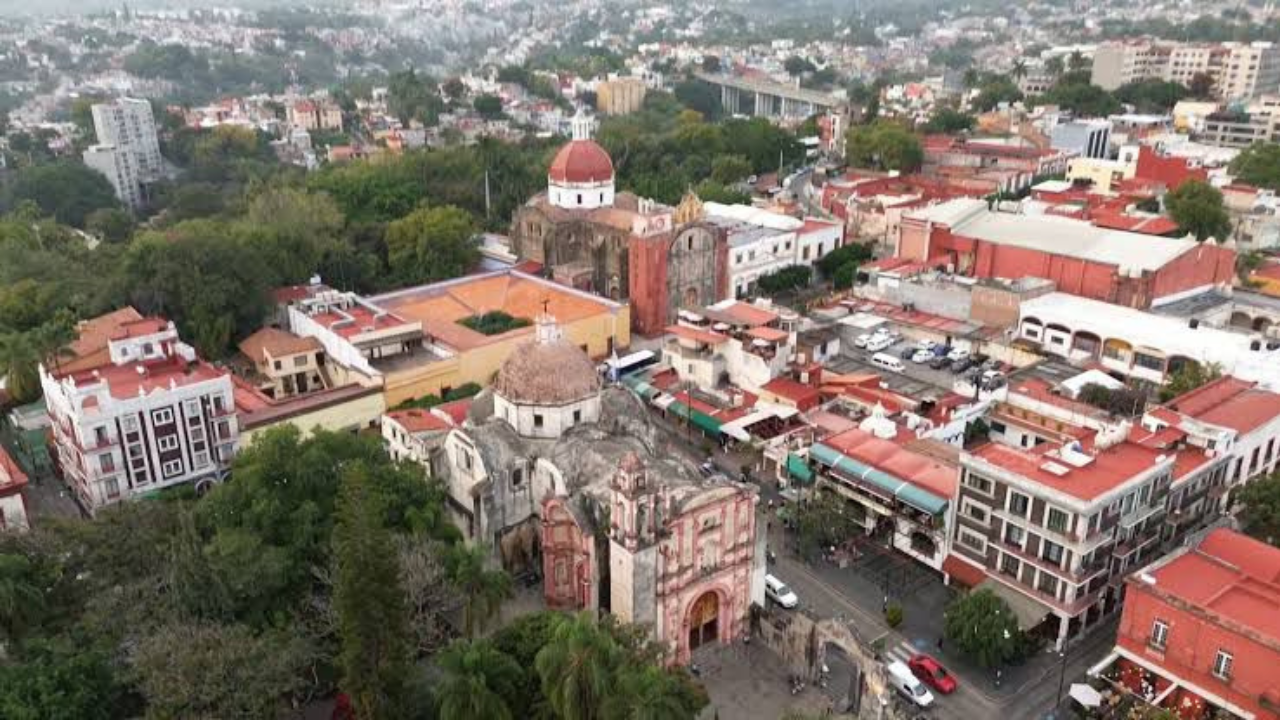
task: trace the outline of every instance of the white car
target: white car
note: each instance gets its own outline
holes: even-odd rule
[[[964,359],[967,359],[970,355],[969,350],[960,348],[954,348],[946,355],[950,360],[954,362]]]
[[[765,581],[766,597],[786,609],[795,609],[798,605],[798,598],[794,592],[783,582],[771,574],[766,574]]]
[[[880,335],[872,338],[864,347],[869,352],[874,353],[879,352],[888,348],[894,344],[894,339],[886,335]]]
[[[906,664],[900,661],[893,661],[886,666],[886,673],[890,682],[894,689],[918,707],[927,708],[933,704],[934,698],[930,692],[925,686],[914,674]]]
[[[865,333],[856,337],[854,341],[854,345],[859,348],[866,347],[869,342],[873,339],[873,335]]]
[[[911,361],[918,364],[922,364],[930,361],[936,357],[935,353],[931,350],[927,349],[919,349],[911,356]]]

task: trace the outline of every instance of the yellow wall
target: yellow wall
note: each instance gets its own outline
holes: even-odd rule
[[[1069,162],[1066,179],[1073,182],[1080,181],[1090,181],[1095,191],[1104,193],[1111,192],[1112,183],[1128,177],[1132,177],[1132,172],[1115,161],[1086,158],[1073,158]]]
[[[1249,279],[1252,283],[1256,283],[1255,289],[1259,292],[1266,295],[1276,297],[1280,297],[1280,279],[1271,278],[1255,275],[1251,275]]]
[[[384,391],[387,407],[394,407],[407,400],[428,395],[439,395],[442,388],[455,388],[471,382],[484,386],[489,385],[504,361],[519,345],[532,340],[532,333],[526,333],[512,338],[471,349],[449,359],[404,369],[388,374],[385,379]],[[616,336],[619,350],[630,345],[630,321],[629,306],[624,305],[617,309],[616,315],[607,311],[563,325],[562,330],[567,340],[576,345],[586,345],[591,358],[603,358],[609,354],[609,339]]]
[[[284,424],[293,424],[301,430],[304,437],[309,436],[317,426],[325,430],[336,431],[354,430],[368,427],[370,423],[379,419],[387,407],[382,393],[370,393],[347,401],[300,415],[288,417],[247,430],[242,430],[240,437],[240,447],[248,447],[256,436],[273,427]]]

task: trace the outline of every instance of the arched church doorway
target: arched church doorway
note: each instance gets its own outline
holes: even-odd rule
[[[717,642],[719,631],[718,625],[719,605],[719,598],[716,592],[710,591],[700,596],[691,607],[689,613],[689,649],[692,651],[705,644]]]

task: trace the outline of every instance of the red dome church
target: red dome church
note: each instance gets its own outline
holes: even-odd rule
[[[572,120],[572,140],[558,151],[548,170],[548,199],[552,205],[567,209],[590,209],[613,206],[615,198],[614,168],[608,153],[598,144],[590,139],[591,119],[579,111]]]

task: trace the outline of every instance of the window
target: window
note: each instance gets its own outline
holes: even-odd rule
[[[1135,497],[1133,493],[1128,493],[1123,499],[1122,508],[1122,512],[1126,514],[1133,510]]]
[[[112,473],[115,471],[114,458],[110,453],[99,456],[99,462],[101,473]]]
[[[196,427],[189,429],[189,437],[194,442],[203,441],[205,436],[203,428]]]
[[[1037,584],[1037,589],[1046,594],[1056,598],[1059,582],[1057,578],[1051,574],[1046,572],[1040,572]]]
[[[512,470],[511,481],[512,487],[519,487],[523,482],[524,477],[523,468],[516,468]]]
[[[965,474],[964,485],[987,495],[991,495],[993,491],[993,485],[992,481],[984,477],[970,473]]]
[[[101,446],[107,444],[109,440],[107,430],[105,426],[99,426],[94,429],[94,436],[95,446]]]
[[[1003,555],[1000,568],[1002,572],[1012,577],[1018,577],[1021,566],[1021,562],[1015,557],[1011,555]]]
[[[172,410],[168,408],[157,410],[152,413],[152,422],[156,425],[160,425],[171,424],[173,421],[173,414]]]
[[[182,464],[181,460],[175,460],[164,463],[162,467],[162,474],[165,479],[180,475],[182,471]]]
[[[216,395],[212,397],[212,402],[213,408],[216,413],[223,413],[225,406],[225,401],[221,395]]]
[[[1134,353],[1134,364],[1139,367],[1158,372],[1163,372],[1165,365],[1164,359],[1155,357],[1141,353]]]
[[[1046,526],[1051,530],[1061,533],[1066,533],[1068,525],[1068,514],[1055,508],[1049,508]]]
[[[1231,676],[1231,670],[1233,662],[1233,656],[1224,650],[1219,650],[1215,657],[1213,668],[1213,674],[1217,677],[1224,680],[1229,680]]]
[[[173,435],[167,435],[157,437],[157,443],[158,449],[162,452],[171,451],[177,449],[179,444],[177,437]]]
[[[273,366],[275,370],[281,370],[282,368],[282,362],[279,360],[274,360],[273,362]]]
[[[581,410],[573,410],[573,422],[575,425],[581,422]]]
[[[1030,503],[1029,497],[1015,492],[1011,492],[1009,496],[1008,512],[1019,517],[1026,517],[1029,509]]]
[[[1064,551],[1062,546],[1047,539],[1043,540],[1041,554],[1042,559],[1054,564],[1060,566],[1063,557]]]
[[[306,366],[308,361],[307,356],[303,355],[299,355],[294,357],[293,363],[295,367],[302,367]]]
[[[136,416],[128,416],[123,419],[123,429],[128,433],[136,432],[138,429],[138,422]]]
[[[984,525],[989,524],[989,514],[988,509],[984,506],[966,499],[964,503],[964,514],[970,519]]]
[[[981,554],[985,554],[987,541],[986,538],[979,534],[962,528],[960,531],[960,541],[962,545]]]
[[[542,414],[534,414],[534,426],[537,428],[541,428],[544,424],[544,420]]]
[[[1163,621],[1158,619],[1153,622],[1149,643],[1153,647],[1160,649],[1164,649],[1167,645],[1169,626]]]
[[[113,477],[105,480],[103,484],[105,492],[108,498],[117,498],[120,493],[118,480]]]
[[[1025,535],[1023,529],[1018,526],[1011,524],[1006,524],[1005,527],[1004,539],[1006,543],[1016,546],[1021,547],[1023,543]]]
[[[209,464],[209,456],[207,452],[198,452],[194,454],[194,468],[199,469],[205,467]]]

